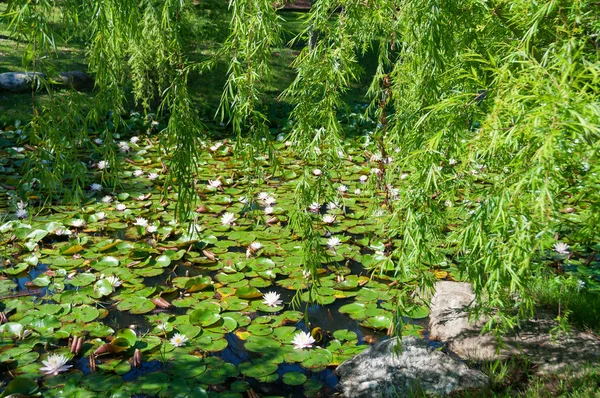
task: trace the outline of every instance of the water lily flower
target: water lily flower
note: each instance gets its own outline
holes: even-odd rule
[[[276,203],[276,199],[274,197],[270,196],[264,199],[264,203],[268,205],[269,206],[271,206]]]
[[[91,191],[93,191],[97,192],[102,191],[103,188],[102,185],[97,183],[92,183],[90,187]]]
[[[381,170],[378,168],[371,168],[370,171],[371,174],[377,174],[381,173]]]
[[[221,222],[223,226],[231,225],[235,222],[235,218],[236,219],[234,214],[229,212],[227,212],[223,214],[221,218]]]
[[[140,138],[137,136],[133,136],[130,138],[130,142],[133,144],[136,144],[139,140]]]
[[[273,214],[274,210],[274,208],[270,206],[269,206],[264,209],[264,213],[267,215]]]
[[[358,188],[354,190],[354,194],[357,195],[361,195],[362,192],[361,189]]]
[[[457,160],[453,158],[450,158],[448,162],[449,165],[455,165],[457,164]]]
[[[266,192],[262,192],[257,195],[257,197],[258,199],[263,201],[270,197],[270,195]]]
[[[248,198],[245,196],[243,196],[239,198],[239,202],[243,204],[247,204],[248,202]]]
[[[141,226],[142,227],[146,227],[148,224],[148,220],[142,217],[137,217],[136,220],[133,225]]]
[[[215,143],[213,146],[212,145],[209,149],[213,152],[217,151],[223,144],[219,142]]]
[[[16,217],[20,219],[23,219],[27,217],[28,215],[28,211],[25,209],[17,209],[15,213]]]
[[[130,151],[130,147],[128,143],[123,141],[119,142],[120,151],[124,153]]]
[[[368,176],[366,175],[361,175],[359,178],[360,182],[364,184],[368,180]]]
[[[111,275],[111,276],[106,277],[106,279],[114,288],[118,287],[122,285],[122,281],[116,276]]]
[[[347,192],[348,191],[348,187],[345,185],[339,185],[337,189],[339,193],[343,193],[342,194]]]
[[[25,209],[28,205],[28,203],[21,201],[23,200],[18,200],[20,201],[17,204],[17,208],[20,209]]]
[[[108,162],[107,162],[103,160],[98,162],[97,167],[100,171],[101,170],[109,168]]]
[[[80,228],[84,226],[85,226],[85,221],[82,219],[74,219],[73,221],[72,219],[71,226],[72,226],[76,228]]]
[[[170,340],[170,342],[173,346],[178,347],[183,346],[188,340],[187,336],[184,335],[179,333],[176,333]]]
[[[119,211],[123,211],[127,209],[127,206],[125,204],[119,203],[114,207]]]
[[[402,180],[407,178],[409,175],[408,173],[404,173],[400,175],[400,179]]]
[[[100,221],[100,220],[104,220],[106,216],[106,213],[104,212],[99,212],[94,215],[96,215],[96,219]]]
[[[312,171],[313,175],[317,176],[321,176],[322,175],[322,171],[319,169],[315,169]]]
[[[158,227],[154,225],[150,225],[146,226],[146,232],[153,234],[151,233],[155,233],[158,229]]]
[[[45,372],[45,374],[50,375],[56,375],[61,372],[66,371],[73,366],[65,364],[70,360],[66,356],[58,354],[53,354],[48,357],[46,361],[41,361],[45,366],[40,368],[40,370]]]
[[[311,271],[309,270],[304,270],[303,269],[302,274],[305,279],[308,279],[310,277],[311,273]]]
[[[216,180],[208,180],[208,183],[209,187],[214,188],[218,188],[222,186],[222,182],[218,179]]]
[[[332,215],[326,214],[324,216],[323,214],[322,221],[326,224],[331,224],[335,222],[336,221],[336,217]]]
[[[341,206],[336,202],[332,202],[334,201],[330,202],[326,206],[328,210],[331,210],[339,208]]]
[[[339,238],[335,237],[332,237],[327,240],[327,246],[332,249],[333,249],[338,246],[341,245],[341,241]]]
[[[274,307],[281,305],[284,301],[280,300],[280,295],[275,292],[268,292],[263,295],[264,299],[262,303],[266,304],[267,306]]]
[[[102,145],[103,144],[103,140],[99,138],[95,138],[93,141],[94,143],[98,145]]]
[[[318,213],[320,209],[320,204],[316,202],[314,202],[309,205],[309,210],[314,213]]]
[[[314,343],[316,342],[315,340],[309,333],[305,332],[301,332],[297,334],[293,338],[292,342],[294,345],[294,349],[298,349],[311,348]]]
[[[160,331],[165,332],[167,330],[168,326],[168,322],[161,322],[156,326]]]
[[[154,173],[149,173],[148,178],[148,179],[152,181],[157,179],[159,177],[158,173],[152,172]]]
[[[108,204],[112,202],[113,198],[111,196],[107,195],[102,198],[102,202]]]
[[[260,242],[254,241],[256,242],[252,242],[249,247],[251,250],[255,252],[261,249],[263,246]]]
[[[554,249],[557,253],[562,254],[569,254],[569,245],[563,242],[558,242],[554,245]]]
[[[142,176],[144,174],[143,170],[139,169],[135,169],[137,170],[134,170],[132,174],[134,175],[132,176],[138,177]]]

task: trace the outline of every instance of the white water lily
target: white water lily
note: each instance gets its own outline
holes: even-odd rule
[[[22,219],[27,217],[28,215],[28,211],[25,209],[17,209],[15,213],[16,217]]]
[[[326,214],[324,216],[323,214],[322,221],[326,224],[331,224],[335,222],[336,221],[336,217],[332,215]]]
[[[149,233],[155,233],[158,229],[158,227],[154,225],[150,225],[146,226],[146,231]]]
[[[327,240],[327,246],[333,249],[336,247],[341,245],[341,241],[339,238],[335,237],[332,237]]]
[[[73,366],[65,364],[70,360],[66,356],[58,354],[53,354],[48,357],[46,361],[41,361],[45,366],[40,368],[40,370],[45,372],[45,374],[50,375],[56,375],[61,372],[66,371]]]
[[[274,212],[274,208],[270,206],[269,206],[264,209],[264,213],[267,215],[273,214]]]
[[[218,179],[216,180],[208,180],[208,185],[212,188],[218,188],[222,186],[222,182]]]
[[[328,210],[331,210],[339,208],[341,206],[336,202],[332,202],[334,201],[330,202],[326,206]]]
[[[381,173],[381,170],[378,168],[371,168],[370,171],[371,174],[377,174]]]
[[[302,274],[305,279],[308,279],[310,277],[311,273],[311,271],[309,270],[304,270],[303,269]]]
[[[132,176],[138,177],[142,176],[144,174],[143,170],[139,169],[135,170],[134,170],[132,174],[134,175]]]
[[[111,196],[107,195],[102,198],[102,202],[108,204],[112,202],[113,200],[113,198]]]
[[[316,342],[315,340],[309,333],[305,332],[301,332],[297,334],[293,338],[292,342],[294,345],[294,349],[298,349],[311,348],[314,343]]]
[[[359,178],[360,182],[364,184],[365,183],[367,182],[368,178],[368,176],[366,175],[361,175]]]
[[[149,173],[148,178],[148,179],[152,181],[157,179],[159,177],[158,173],[152,172],[154,173]]]
[[[138,136],[134,136],[130,138],[130,142],[133,144],[136,144],[139,140],[140,138]]]
[[[18,204],[17,202],[17,208],[19,209],[23,209],[27,208],[28,204],[28,203],[22,201],[22,200],[19,200]]]
[[[340,185],[339,187],[338,185],[337,191],[341,193],[346,193],[348,191],[348,187],[345,185]]]
[[[127,206],[125,204],[119,203],[114,207],[119,211],[123,211],[127,209]]]
[[[255,252],[263,248],[263,246],[260,242],[254,241],[249,246],[250,249]]]
[[[271,206],[276,203],[276,199],[274,197],[270,196],[264,199],[264,203],[270,206]]]
[[[102,191],[103,188],[102,185],[97,183],[92,183],[90,187],[91,191],[93,191],[97,192]]]
[[[219,142],[215,143],[213,146],[212,145],[209,149],[213,152],[217,151],[223,144]]]
[[[122,142],[119,142],[120,151],[124,153],[130,151],[130,147],[128,143],[126,142],[120,141]]]
[[[225,212],[221,217],[221,222],[223,226],[231,225],[235,222],[235,218],[236,219],[234,214],[229,212]]]
[[[562,254],[569,254],[569,245],[563,242],[558,242],[554,245],[554,249],[557,253]]]
[[[322,171],[319,169],[315,169],[312,171],[313,175],[317,176],[321,176],[322,175]]]
[[[146,227],[148,224],[148,220],[142,217],[137,217],[135,223],[134,221],[134,225],[140,226],[142,227]]]
[[[264,299],[262,303],[266,304],[267,306],[274,307],[281,305],[284,301],[280,300],[280,295],[275,292],[268,292],[263,295],[263,299]]]
[[[263,201],[270,197],[270,195],[266,192],[260,192],[257,196],[258,199]]]
[[[101,170],[109,168],[108,162],[107,162],[103,160],[101,161],[99,161],[97,165],[97,168]]]
[[[106,217],[106,213],[104,212],[97,212],[95,215],[97,220],[100,221],[100,220],[104,220]]]
[[[122,285],[122,281],[116,276],[111,275],[111,276],[106,277],[106,279],[113,287],[114,288],[118,287]]]
[[[309,210],[314,213],[318,213],[320,209],[320,204],[316,202],[314,202],[309,205]]]
[[[73,219],[71,223],[71,227],[72,226],[76,228],[80,228],[84,226],[85,226],[85,221],[82,219]]]
[[[361,189],[358,188],[354,190],[354,194],[357,195],[361,195],[362,192]]]
[[[179,333],[176,333],[170,340],[170,342],[173,346],[178,347],[183,346],[188,340],[187,336],[184,335]]]
[[[448,162],[449,165],[455,165],[457,164],[457,160],[453,158],[450,158]]]

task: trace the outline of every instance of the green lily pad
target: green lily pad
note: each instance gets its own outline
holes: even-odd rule
[[[294,386],[300,385],[304,383],[307,379],[306,375],[302,373],[298,372],[287,372],[282,375],[282,380],[284,384]]]

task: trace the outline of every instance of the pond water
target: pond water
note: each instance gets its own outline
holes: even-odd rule
[[[0,280],[0,308],[7,320],[0,328],[0,364],[6,389],[24,394],[41,391],[43,395],[188,396],[241,397],[251,393],[279,396],[327,396],[334,393],[337,382],[335,367],[385,337],[394,325],[401,289],[412,290],[416,285],[416,275],[394,273],[396,239],[386,237],[390,217],[380,202],[382,196],[375,170],[379,166],[362,147],[348,146],[340,160],[342,172],[327,171],[329,179],[310,169],[325,166],[301,162],[284,142],[275,142],[280,168],[271,172],[265,159],[262,175],[234,158],[232,144],[209,142],[197,158],[200,204],[190,220],[192,227],[174,221],[175,191],[163,195],[168,172],[154,137],[149,135],[137,140],[129,138],[129,151],[119,154],[120,179],[114,190],[105,183],[106,164],[92,149],[88,156],[89,173],[95,185],[89,186],[82,207],[52,205],[35,210],[36,198],[21,203],[15,195],[5,208],[26,211],[27,217],[10,216],[0,227],[4,278]],[[315,275],[303,268],[308,256],[303,234],[288,227],[296,211],[303,211],[312,221],[321,257]],[[426,335],[427,308],[415,300],[405,328],[403,334]],[[319,202],[298,210],[296,187],[301,178],[322,190]],[[15,186],[18,176],[0,173],[0,183]],[[451,278],[452,266],[440,265],[436,277]],[[21,154],[12,154],[7,164],[19,165]],[[71,347],[72,340],[83,338],[79,351]],[[48,360],[59,361],[52,372]],[[138,354],[142,364],[133,361]]]

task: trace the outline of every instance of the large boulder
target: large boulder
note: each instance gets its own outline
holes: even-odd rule
[[[45,78],[45,74],[30,72],[8,72],[0,74],[0,91],[5,91],[19,93],[29,92],[33,89],[38,90],[41,86],[41,81]],[[90,90],[94,87],[94,81],[92,77],[86,73],[81,71],[71,71],[69,72],[63,72],[55,79],[49,82],[55,86],[72,88],[79,91]]]
[[[518,356],[526,356],[534,365],[535,373],[544,374],[563,372],[569,369],[575,371],[582,369],[587,365],[600,362],[600,341],[594,335],[575,330],[569,335],[562,335],[552,338],[550,331],[558,325],[551,317],[525,320],[514,333],[502,337],[506,347],[498,351],[495,338],[488,334],[481,334],[483,321],[469,323],[468,308],[476,299],[469,284],[446,281],[436,283],[436,292],[432,299],[429,325],[430,339],[445,342],[448,348],[462,358],[477,361],[486,361]]]
[[[403,337],[401,351],[397,353],[393,351],[398,343],[397,338],[385,340],[364,351],[353,358],[341,364],[336,371],[337,375],[341,378],[338,387],[346,397],[358,398],[389,397],[408,397],[412,396],[411,392],[418,388],[425,392],[440,395],[447,395],[454,391],[465,389],[476,389],[488,386],[489,381],[486,375],[479,371],[471,369],[463,362],[437,350],[429,345],[422,339],[415,337]]]
[[[39,84],[40,82],[39,78],[44,76],[40,73],[24,72],[7,72],[0,74],[0,91],[19,92],[24,92],[31,91],[33,87],[35,89],[39,88]]]

